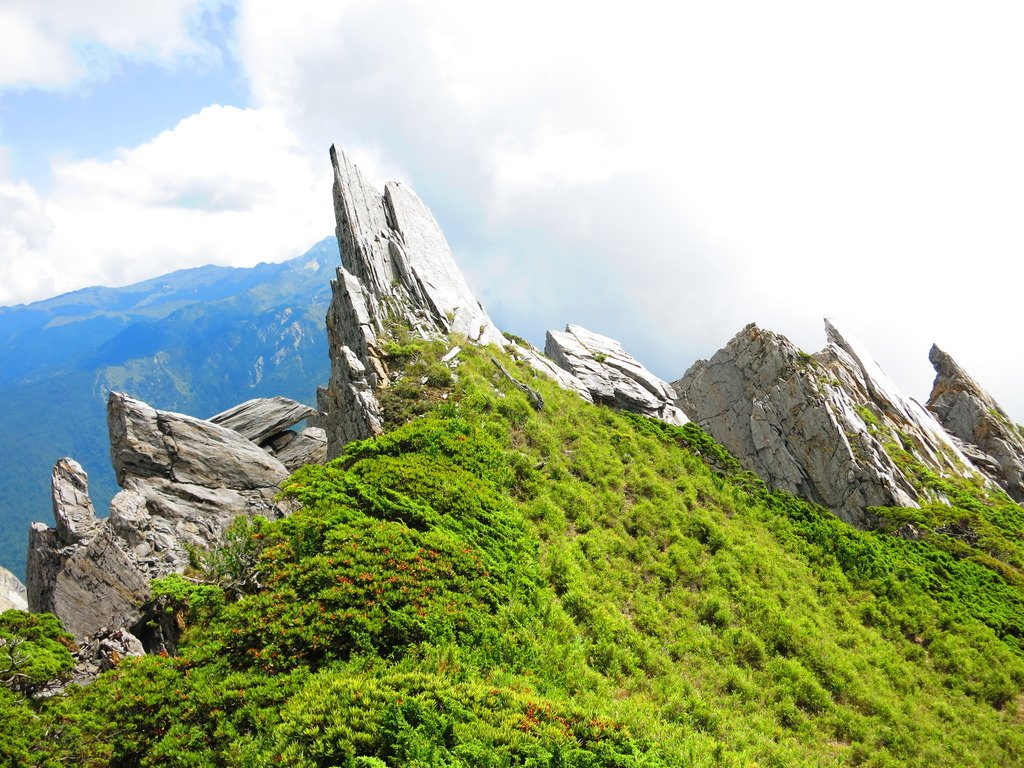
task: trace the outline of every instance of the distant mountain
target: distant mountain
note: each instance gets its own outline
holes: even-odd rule
[[[330,277],[339,262],[337,241],[332,235],[291,261],[245,268],[211,266],[182,270],[122,288],[92,287],[27,305],[0,308],[0,437],[5,459],[0,465],[0,565],[23,575],[29,522],[36,520],[50,522],[49,475],[55,460],[67,454],[77,459],[89,473],[92,496],[101,515],[117,488],[110,465],[105,420],[105,399],[110,390],[125,391],[159,408],[206,417],[251,397],[282,395],[313,405],[317,386],[326,382],[330,373],[324,318],[330,298]]]

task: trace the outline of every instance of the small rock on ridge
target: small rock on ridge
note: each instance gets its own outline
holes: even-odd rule
[[[565,332],[547,331],[545,354],[552,360],[582,383],[593,401],[658,419],[680,426],[689,421],[685,413],[675,404],[676,393],[671,386],[653,374],[623,349],[620,343],[608,337],[592,332],[581,326],[571,324],[566,326]]]

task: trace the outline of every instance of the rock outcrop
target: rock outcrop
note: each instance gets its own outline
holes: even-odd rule
[[[28,610],[26,587],[15,575],[5,568],[0,567],[0,612],[8,610]]]
[[[946,353],[933,344],[928,357],[937,373],[927,405],[948,432],[964,443],[965,453],[983,473],[1004,489],[1017,503],[1024,503],[1024,430],[1013,422],[996,401]]]
[[[27,579],[29,609],[54,612],[77,638],[88,638],[103,630],[130,627],[141,618],[140,605],[148,597],[149,579],[184,570],[189,562],[189,549],[207,549],[220,540],[227,526],[239,515],[279,516],[287,511],[273,500],[279,484],[291,473],[280,461],[236,431],[201,419],[155,409],[122,393],[111,393],[108,402],[108,426],[111,444],[111,458],[121,490],[112,500],[108,519],[97,519],[88,495],[86,472],[72,459],[62,459],[55,466],[52,479],[55,528],[36,523],[31,527]]]
[[[333,298],[326,318],[333,374],[327,387],[319,390],[319,407],[324,413],[329,456],[336,456],[345,443],[381,433],[382,417],[375,393],[388,384],[387,368],[377,340],[393,323],[405,328],[418,337],[427,338],[455,332],[472,342],[504,346],[508,343],[471,292],[434,217],[412,190],[397,182],[386,183],[383,195],[370,186],[344,153],[332,146],[330,154],[334,170],[334,202],[342,263],[332,284]]]
[[[873,524],[869,506],[915,506],[930,493],[916,484],[893,456],[895,446],[906,450],[925,467],[941,475],[970,476],[975,474],[970,462],[929,411],[902,394],[856,341],[826,320],[827,347],[813,356],[802,352],[784,337],[750,324],[709,360],[696,362],[674,386],[679,395],[678,405],[738,458],[740,462],[770,484],[821,504],[848,522],[863,527]]]
[[[675,405],[676,393],[671,386],[653,374],[623,349],[620,343],[608,337],[594,333],[578,325],[569,324],[564,332],[547,331],[545,354],[584,385],[591,401],[656,418],[680,426],[688,422],[686,414]]]

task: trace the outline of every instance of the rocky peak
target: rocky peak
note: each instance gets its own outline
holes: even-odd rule
[[[334,203],[342,265],[332,283],[333,298],[327,314],[328,341],[332,365],[331,381],[318,394],[330,457],[337,456],[346,442],[381,434],[383,421],[376,393],[389,385],[387,366],[379,346],[395,326],[424,339],[455,333],[473,343],[512,348],[533,367],[555,379],[561,385],[590,399],[587,387],[528,346],[515,346],[503,336],[470,290],[434,217],[412,190],[396,181],[387,183],[382,194],[370,186],[344,153],[332,146],[330,154],[334,170]]]
[[[1018,503],[1024,502],[1024,430],[1013,422],[995,400],[946,353],[934,344],[928,358],[937,372],[927,406],[951,435],[963,442],[967,454],[979,470],[1003,488]]]
[[[319,394],[319,407],[324,413],[329,456],[337,455],[344,443],[381,433],[382,419],[375,392],[387,385],[387,368],[377,342],[391,324],[400,324],[422,339],[455,332],[476,343],[506,345],[506,341],[471,292],[434,217],[418,197],[401,183],[388,182],[382,194],[370,186],[345,153],[332,146],[330,154],[334,172],[334,203],[342,264],[332,285],[333,297],[327,316],[328,339],[332,363],[331,381]]]
[[[805,354],[783,336],[749,325],[709,360],[696,362],[674,386],[679,395],[678,404],[749,469],[761,476],[771,487],[783,489],[822,504],[847,521],[860,526],[872,525],[869,506],[915,506],[930,493],[916,484],[892,454],[895,445],[906,450],[925,467],[941,475],[973,476],[974,472],[969,461],[928,411],[902,393],[857,341],[826,320],[827,346],[815,355]]]

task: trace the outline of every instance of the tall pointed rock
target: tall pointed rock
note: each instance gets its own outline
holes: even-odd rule
[[[387,367],[377,341],[391,324],[400,324],[419,337],[428,338],[451,333],[461,334],[473,343],[505,345],[509,344],[471,292],[433,215],[411,189],[397,182],[388,182],[382,194],[370,185],[344,152],[332,146],[330,152],[334,173],[334,205],[342,263],[332,284],[333,299],[326,318],[333,373],[328,386],[319,391],[319,405],[325,416],[329,458],[337,455],[345,443],[381,433],[382,417],[375,393],[388,386]]]

